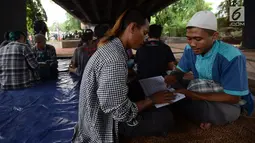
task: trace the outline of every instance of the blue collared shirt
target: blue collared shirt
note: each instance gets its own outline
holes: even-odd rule
[[[242,54],[240,50],[231,45],[225,43],[221,41],[215,41],[213,46],[211,50],[203,56],[201,55],[195,55],[190,46],[188,44],[185,48],[184,53],[177,67],[177,68],[186,73],[187,72],[192,71],[195,79],[205,79],[212,80],[220,84],[223,88],[225,93],[235,96],[242,96],[242,98],[246,98],[245,96],[251,96],[248,85],[248,81],[246,67],[246,57]],[[248,100],[253,100],[249,98]]]

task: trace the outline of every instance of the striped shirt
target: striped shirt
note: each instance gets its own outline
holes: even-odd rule
[[[128,58],[124,48],[121,42],[117,37],[98,49],[92,56],[88,62],[83,75],[81,84],[80,88],[79,103],[79,116],[74,137],[74,142],[85,143],[109,143],[118,142],[118,122],[125,122],[132,126],[137,124],[135,117],[137,116],[138,110],[137,106],[128,99],[127,94],[128,93],[127,80],[128,71],[126,62]]]
[[[36,80],[40,80],[38,74],[35,70],[38,66],[35,56],[31,49],[26,45],[18,42],[11,42],[5,46],[0,49],[0,79],[1,89],[7,90],[8,89],[15,89],[28,87],[32,85]]]

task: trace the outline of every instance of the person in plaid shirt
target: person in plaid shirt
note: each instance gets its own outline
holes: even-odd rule
[[[40,76],[42,80],[55,79],[57,78],[58,74],[58,69],[57,71],[58,65],[58,64],[55,47],[51,45],[47,44],[46,45],[46,40],[45,36],[41,34],[37,34],[36,36],[35,34],[35,45],[33,48],[33,50],[36,56],[36,58],[39,64],[39,69],[38,69]]]
[[[149,22],[141,13],[135,10],[129,10],[121,15],[110,32],[108,32],[106,37],[105,37],[100,40],[98,49],[89,60],[83,74],[80,87],[79,102],[79,109],[78,122],[75,128],[73,142],[78,143],[117,143],[119,133],[129,136],[158,135],[167,134],[169,129],[173,127],[173,121],[171,112],[165,107],[157,109],[153,108],[153,104],[164,103],[168,103],[174,98],[172,93],[165,91],[153,94],[145,99],[137,102],[131,102],[127,95],[128,91],[127,80],[128,69],[127,64],[128,57],[126,53],[126,49],[139,47],[143,43],[144,37],[148,33]]]
[[[1,89],[5,90],[16,89],[24,88],[32,86],[36,81],[40,79],[37,72],[38,64],[38,62],[37,62],[34,54],[30,48],[26,43],[26,35],[19,31],[15,31],[17,32],[12,32],[9,34],[10,40],[11,42],[5,46],[0,49],[0,83]]]
[[[176,70],[165,77],[165,82],[169,85],[173,85],[182,79],[184,74],[192,70],[195,79],[190,82],[187,89],[183,88],[177,90],[176,92],[182,93],[186,95],[187,99],[179,102],[175,104],[177,110],[183,114],[189,119],[198,123],[202,129],[209,129],[212,124],[217,125],[223,125],[234,121],[238,119],[240,115],[242,107],[248,110],[249,114],[251,114],[253,110],[253,104],[252,95],[249,90],[246,68],[246,59],[239,49],[233,46],[218,40],[217,24],[217,20],[214,14],[209,11],[200,11],[193,16],[187,25],[186,29],[186,33],[188,44],[185,48],[183,55],[177,66]]]

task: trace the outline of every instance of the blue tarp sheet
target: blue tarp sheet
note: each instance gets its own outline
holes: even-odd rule
[[[67,71],[69,60],[59,60],[59,71],[61,71],[59,74],[58,80],[54,81],[50,81],[42,83],[30,88],[20,90],[6,91],[0,91],[0,143],[63,143],[70,142],[73,134],[73,128],[77,122],[78,114],[78,102],[79,84],[78,80],[71,77]]]

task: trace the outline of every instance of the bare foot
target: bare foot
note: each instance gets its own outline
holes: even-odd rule
[[[211,123],[201,123],[200,126],[201,129],[205,130],[210,129],[211,125]]]

